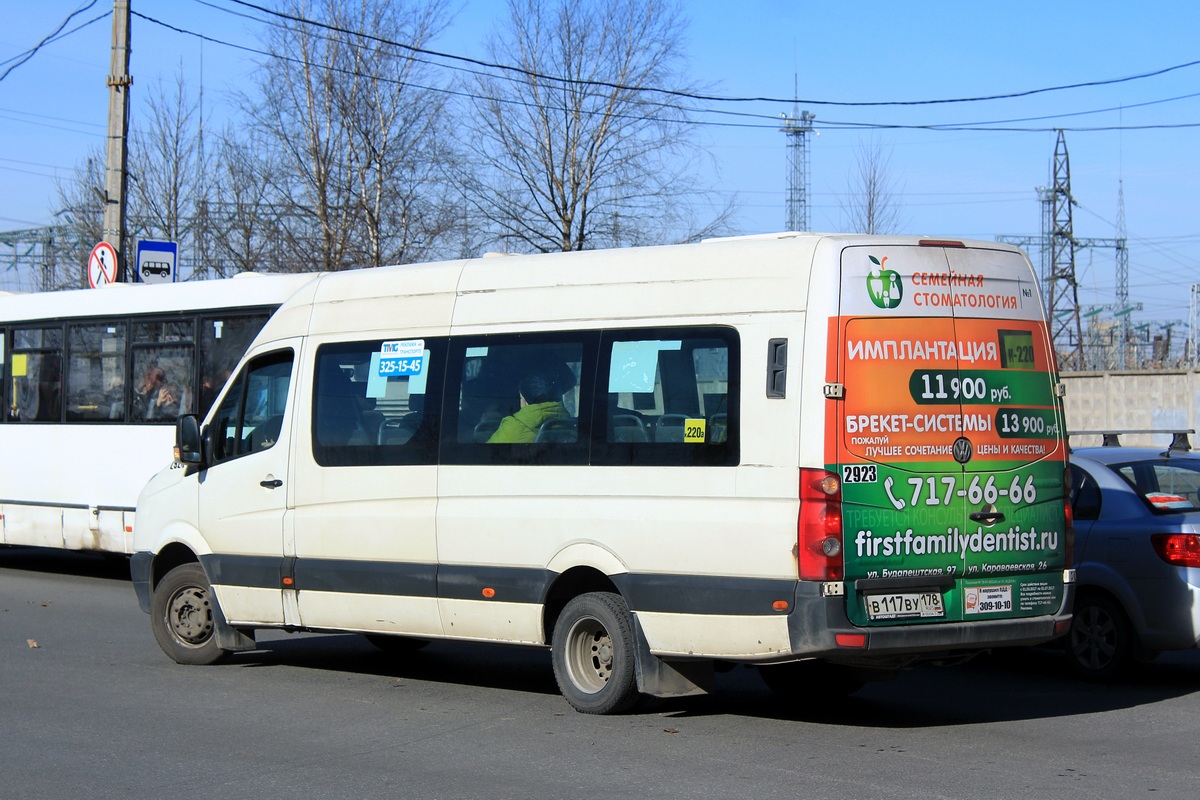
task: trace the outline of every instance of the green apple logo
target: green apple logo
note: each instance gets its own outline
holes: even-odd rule
[[[871,262],[879,268],[869,272],[867,278],[867,289],[871,300],[878,308],[889,309],[897,307],[901,302],[903,294],[903,287],[901,276],[896,271],[883,268],[888,257],[883,257],[882,261],[873,256],[868,256]]]

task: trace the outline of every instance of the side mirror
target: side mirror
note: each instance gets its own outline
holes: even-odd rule
[[[176,433],[175,458],[177,462],[187,465],[204,465],[204,454],[198,416],[192,414],[186,414],[179,417],[176,422]]]

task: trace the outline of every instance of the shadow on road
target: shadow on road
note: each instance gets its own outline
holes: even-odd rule
[[[0,545],[0,568],[67,575],[126,581],[130,581],[129,557],[120,554],[59,550],[44,548]]]
[[[906,729],[1001,722],[1080,715],[1148,705],[1195,693],[1200,687],[1200,650],[1162,654],[1154,663],[1141,665],[1123,680],[1109,684],[1088,683],[1070,676],[1062,652],[1049,648],[1001,650],[955,667],[925,666],[903,672],[894,679],[872,683],[849,697],[836,697],[818,682],[810,688],[811,699],[798,704],[786,702],[765,687],[754,668],[740,667],[717,675],[717,690],[711,695],[663,701],[653,705],[654,713],[670,717],[731,716],[800,721],[817,724]],[[550,695],[558,693],[547,650],[438,641],[421,650],[402,655],[380,651],[360,636],[347,634],[289,634],[279,631],[260,631],[258,651],[235,654],[228,664],[243,668],[288,667],[381,676],[416,683],[425,682]],[[0,546],[0,569],[68,575],[128,582],[128,558],[94,553]]]
[[[989,723],[1080,715],[1152,704],[1200,691],[1200,652],[1167,654],[1153,664],[1141,665],[1122,681],[1106,684],[1085,682],[1070,675],[1063,654],[1051,648],[1000,651],[954,667],[923,666],[902,673],[894,679],[871,683],[853,695],[842,698],[822,698],[821,687],[813,686],[813,703],[801,706],[786,704],[770,691],[751,689],[748,681],[728,692],[719,692],[707,703],[679,710],[679,714],[731,714],[826,724],[888,728],[918,728]]]
[[[455,684],[545,694],[557,694],[548,651],[528,648],[452,642],[433,642],[421,650],[403,655],[381,651],[361,636],[344,634],[322,635],[290,635],[273,632],[259,632],[259,650],[232,655],[229,663],[252,667],[287,666],[375,675],[418,681]]]
[[[870,683],[853,696],[833,698],[819,685],[812,686],[812,701],[801,705],[790,704],[765,687],[754,668],[740,667],[717,675],[717,691],[710,695],[660,701],[651,706],[655,714],[673,717],[734,715],[834,725],[892,728],[918,728],[989,723],[1090,714],[1155,703],[1200,691],[1200,652],[1168,653],[1152,664],[1142,665],[1121,682],[1102,684],[1080,681],[1068,673],[1064,656],[1053,648],[1000,651],[954,667],[923,666],[902,673],[894,679]],[[260,650],[234,656],[231,663],[251,667],[286,666],[370,674],[418,682],[422,681],[544,694],[557,694],[547,650],[435,641],[422,650],[402,656],[381,652],[361,637],[350,635],[305,635],[293,637],[274,633],[260,636]]]

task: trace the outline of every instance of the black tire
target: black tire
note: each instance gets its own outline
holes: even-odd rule
[[[1100,595],[1085,595],[1076,602],[1070,631],[1065,641],[1068,663],[1076,674],[1090,679],[1107,680],[1118,677],[1128,669],[1136,648],[1130,625],[1122,608],[1110,598]]]
[[[154,589],[151,604],[151,626],[156,640],[163,651],[178,664],[206,665],[218,662],[230,652],[218,646],[216,635],[216,600],[202,567],[197,563],[188,563],[176,567],[167,573]]]
[[[853,668],[816,660],[759,666],[758,671],[765,684],[778,695],[792,703],[818,703],[823,699],[835,699],[847,696],[862,688],[866,682]]]
[[[591,714],[612,714],[630,710],[640,698],[636,682],[633,622],[626,602],[617,594],[597,592],[578,596],[567,603],[555,624],[552,643],[552,661],[554,673],[560,691],[570,705],[579,712]]]
[[[413,653],[423,648],[429,644],[428,640],[406,636],[385,634],[364,634],[365,638],[378,649],[389,655],[405,655]]]

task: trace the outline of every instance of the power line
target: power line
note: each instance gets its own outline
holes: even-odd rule
[[[1044,133],[1062,130],[1069,132],[1102,132],[1124,130],[1150,130],[1200,127],[1200,122],[1073,127],[1059,125],[1014,127],[999,127],[992,122],[911,124],[823,120],[813,125],[823,131],[855,130],[921,130],[945,132],[995,132]],[[600,86],[613,89],[656,93],[704,101],[741,102],[751,100],[767,102],[784,102],[771,98],[725,98],[651,87],[632,87],[609,82],[549,76],[515,67],[432,51],[379,37],[268,10],[271,14],[345,35],[358,37],[422,54],[460,60],[478,65],[516,72],[539,79],[557,81],[571,85]],[[134,11],[135,17],[183,35],[257,55],[280,59],[303,66],[318,66],[348,76],[362,76],[360,72],[324,65],[315,65],[305,60],[234,43],[171,24],[159,19]],[[774,130],[778,128],[778,116],[716,109],[682,107],[663,103],[663,107],[691,114],[710,114],[760,119],[764,122],[722,122],[690,118],[687,123],[706,127]],[[475,100],[494,100],[498,99],[438,86],[428,86],[374,75],[382,82],[406,85],[418,90]],[[852,102],[815,101],[830,105],[863,106],[916,105],[959,101],[939,101],[860,103]],[[624,115],[620,118],[659,122],[678,122],[678,119],[640,115]],[[1043,117],[1047,119],[1105,112],[1110,108]],[[1014,94],[1021,96],[1071,87],[1054,87]],[[419,59],[428,65],[463,71],[458,68]],[[530,105],[520,101],[501,99],[504,103],[521,106]],[[1189,96],[1153,101],[1146,105],[1188,98]],[[253,8],[259,7],[241,0],[228,0]],[[1100,85],[1106,81],[1094,81],[1077,86]],[[1111,81],[1116,82],[1134,79],[1130,77]],[[467,70],[472,74],[490,74]],[[1192,66],[1188,64],[1166,70]],[[1161,74],[1162,70],[1145,75]]]
[[[536,79],[559,82],[567,85],[600,87],[622,91],[651,92],[700,101],[737,103],[760,102],[782,104],[792,103],[849,107],[914,106],[967,103],[1019,98],[1054,92],[1118,84],[1155,77],[1199,65],[1200,59],[1123,77],[1088,81],[998,94],[955,98],[901,101],[839,101],[802,98],[746,97],[711,95],[654,87],[636,86],[598,80],[569,78],[542,73],[524,68],[436,51],[334,26],[314,20],[273,10],[244,0],[228,0],[233,3],[284,19],[385,44],[423,55],[457,61],[487,68],[513,72]]]
[[[277,11],[243,0],[228,1],[270,16],[322,29],[345,36],[353,36],[422,55],[569,85],[596,86],[620,90],[654,93],[706,102],[731,103],[762,102],[791,104],[796,98],[722,96],[585,79],[575,79],[541,73],[520,67],[437,51]],[[1017,122],[1047,120],[1109,112],[1116,109],[1108,108],[1035,117],[964,123],[911,124],[822,120],[814,125],[822,130],[913,130],[987,132],[1025,132],[1042,133],[1064,130],[1072,132],[1095,132],[1185,129],[1200,127],[1200,122],[1072,127],[1057,125],[1045,127],[998,127]],[[1133,75],[996,94],[967,97],[903,101],[860,101],[801,99],[800,103],[846,107],[894,107],[965,103],[1026,97],[1045,93],[1117,84],[1154,77],[1199,65],[1200,59]],[[681,109],[687,113],[732,115],[764,120],[761,124],[716,122],[709,120],[693,120],[689,122],[709,127],[724,127],[774,130],[778,124],[778,115],[756,114],[701,108]],[[72,18],[94,6],[97,0],[71,13],[56,30],[37,45],[14,58],[21,58],[20,62],[11,66],[0,79],[28,60],[45,44],[62,39],[110,15],[110,10],[64,33],[60,33]],[[258,55],[271,56],[276,54],[219,39],[178,27],[135,11],[134,16],[178,33]],[[271,25],[267,20],[200,0],[199,4],[236,16]],[[413,86],[419,89],[475,99],[480,96],[439,87]],[[1197,93],[1124,106],[1133,108],[1193,98]],[[482,73],[422,59],[422,63],[477,75]],[[652,117],[642,117],[648,121],[670,121]]]
[[[4,80],[11,72],[31,59],[41,48],[47,44],[70,35],[79,30],[110,15],[112,11],[108,11],[80,25],[65,34],[59,35],[62,31],[73,18],[94,6],[98,0],[93,0],[88,5],[77,9],[67,16],[53,32],[45,37],[32,48],[5,61],[0,64],[6,64],[15,60],[0,76],[0,81]]]

